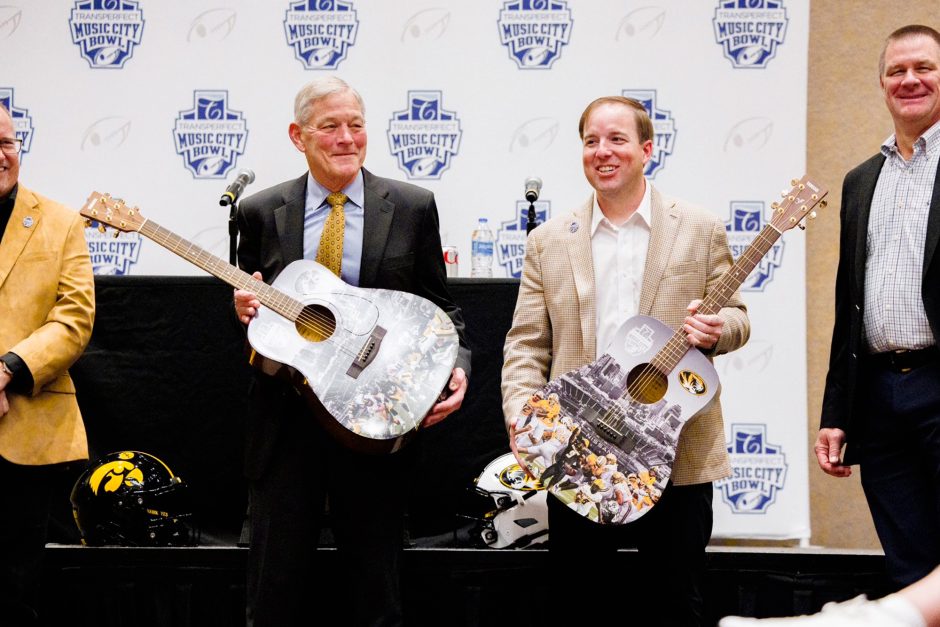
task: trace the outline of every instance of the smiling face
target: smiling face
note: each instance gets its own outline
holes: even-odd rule
[[[0,150],[0,198],[6,198],[10,193],[17,182],[19,171],[19,154],[9,155]],[[4,109],[0,108],[0,139],[16,139],[12,118]]]
[[[886,46],[884,56],[884,69],[880,79],[887,107],[894,121],[897,133],[914,140],[940,119],[940,45],[931,37],[924,35],[914,35],[890,41]]]
[[[615,200],[627,198],[639,191],[641,196],[646,184],[643,179],[644,169],[652,154],[652,140],[641,141],[635,112],[626,105],[615,103],[603,103],[594,108],[585,121],[582,140],[583,149],[582,160],[585,176],[596,192],[603,209],[605,199]]]
[[[331,191],[339,191],[352,181],[358,173],[365,159],[367,143],[364,116],[358,100],[352,92],[347,90],[328,95],[314,102],[307,118],[302,124],[292,123],[289,129],[290,137],[297,149],[304,153],[311,173],[320,184]]]

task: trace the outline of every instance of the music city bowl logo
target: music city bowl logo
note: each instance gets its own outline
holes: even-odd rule
[[[142,236],[138,232],[123,233],[118,237],[114,237],[114,233],[106,231],[97,221],[93,221],[90,225],[84,229],[94,275],[129,275],[132,267],[138,262],[142,241]]]
[[[516,202],[516,214],[515,219],[502,222],[496,238],[496,257],[497,263],[505,268],[507,276],[520,279],[525,255],[529,207],[529,201],[521,200]],[[546,200],[539,200],[533,203],[538,224],[544,223],[550,216],[551,202]]]
[[[497,22],[501,44],[505,47],[519,69],[550,69],[552,65],[560,56],[563,47],[569,43],[573,22],[567,2],[559,0],[510,0],[504,3]]]
[[[224,90],[214,91],[194,90],[194,108],[181,111],[174,127],[174,137],[176,152],[183,157],[185,167],[190,170],[194,178],[205,179],[224,178],[228,172],[234,168],[238,157],[244,153],[248,134],[247,126],[241,112],[229,109],[227,104],[228,92]]]
[[[763,201],[731,201],[730,206],[730,219],[726,224],[729,247],[735,260],[751,245],[757,235],[765,227],[764,212],[765,206]],[[741,291],[764,291],[765,287],[772,281],[775,270],[781,266],[784,249],[783,239],[778,239],[761,259],[758,264],[740,287]]]
[[[462,133],[456,113],[442,108],[442,91],[409,91],[406,109],[393,113],[387,133],[391,155],[397,158],[399,167],[406,172],[409,179],[439,179],[444,171],[449,167],[453,156],[458,154]]]
[[[73,43],[79,47],[81,54],[93,69],[120,69],[133,55],[135,47],[141,43],[144,21],[142,12],[138,7],[139,2],[132,0],[78,0],[71,11],[69,22]]]
[[[767,441],[766,424],[733,424],[731,428],[732,443],[727,447],[731,462],[732,472],[731,477],[715,481],[715,488],[720,491],[723,501],[729,505],[735,514],[765,514],[770,506],[775,502],[777,493],[785,487],[788,464],[780,446],[771,444]]]
[[[346,58],[349,47],[355,45],[359,22],[352,3],[341,0],[305,0],[301,2],[291,2],[285,16],[284,25],[288,45],[293,47],[296,58],[309,70],[335,70],[341,61]]]
[[[788,20],[782,0],[720,0],[715,11],[713,24],[716,42],[722,46],[725,57],[730,60],[734,68],[766,68],[768,63],[776,54],[777,47],[785,41]]]
[[[664,165],[665,157],[673,153],[677,131],[670,111],[658,108],[656,90],[623,90],[621,95],[639,101],[646,109],[651,119],[654,131],[652,156],[646,166],[644,173],[648,178],[654,178],[656,174]]]
[[[21,108],[14,106],[14,89],[11,87],[0,87],[0,101],[7,109],[11,113],[15,138],[22,140],[21,151],[18,157],[21,163],[25,156],[29,151],[31,144],[34,129],[31,118],[27,109]]]

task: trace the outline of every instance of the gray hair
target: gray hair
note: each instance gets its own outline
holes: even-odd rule
[[[365,114],[365,105],[360,94],[340,78],[333,76],[329,76],[315,79],[302,87],[295,97],[294,108],[295,122],[300,125],[305,124],[309,119],[313,107],[317,101],[333,94],[347,92],[351,93],[357,100],[364,117]]]

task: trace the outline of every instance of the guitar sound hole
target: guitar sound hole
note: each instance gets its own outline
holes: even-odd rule
[[[295,326],[299,334],[306,340],[312,342],[320,342],[325,340],[332,336],[336,328],[336,320],[334,314],[327,308],[321,305],[307,305],[295,321]]]
[[[667,391],[668,381],[665,375],[650,363],[636,365],[627,376],[627,391],[632,399],[642,404],[652,404],[662,399]]]

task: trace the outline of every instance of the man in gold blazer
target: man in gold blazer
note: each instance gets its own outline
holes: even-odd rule
[[[81,355],[91,335],[95,309],[93,276],[81,216],[61,205],[18,185],[20,140],[16,139],[10,112],[0,104],[0,618],[5,627],[36,624],[33,606],[58,463],[87,458],[86,436],[68,367]]]
[[[652,124],[642,104],[629,98],[605,97],[590,103],[580,120],[585,175],[596,193],[572,214],[551,219],[530,233],[513,325],[507,337],[502,377],[503,409],[507,424],[518,416],[530,395],[550,380],[593,361],[604,352],[615,330],[632,315],[649,315],[676,329],[683,328],[691,345],[710,356],[736,350],[749,338],[749,320],[738,294],[716,315],[697,314],[696,307],[732,263],[723,223],[714,214],[659,193],[642,175],[652,152]],[[704,572],[704,551],[712,529],[712,481],[731,474],[718,397],[688,422],[680,437],[671,481],[653,511],[628,526],[600,525],[582,518],[556,499],[549,499],[550,549],[571,567],[579,563],[606,564],[611,550],[635,545],[640,551],[643,603],[631,605],[631,612],[643,612],[643,624],[690,625],[702,623],[701,577]]]

